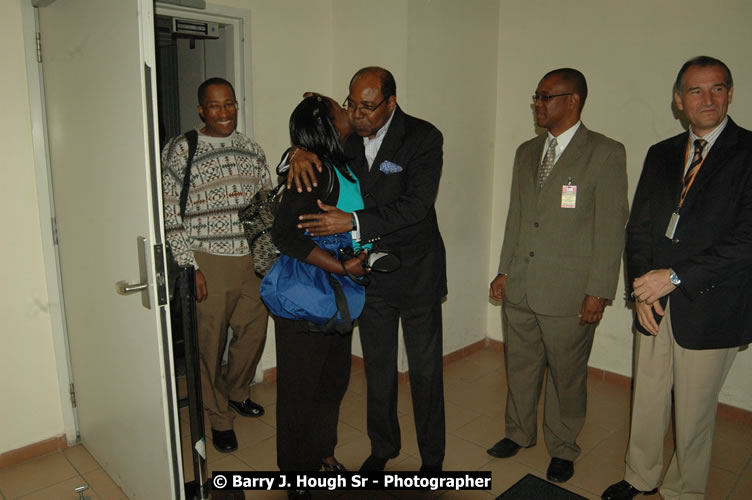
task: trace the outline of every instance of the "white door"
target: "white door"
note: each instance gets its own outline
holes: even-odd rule
[[[130,498],[167,499],[182,496],[182,473],[177,426],[168,315],[160,271],[163,267],[161,202],[155,127],[153,2],[149,0],[57,0],[39,11],[50,162],[57,226],[60,265],[80,435],[85,446]],[[115,288],[122,280],[132,285],[147,284],[144,291],[121,296]]]

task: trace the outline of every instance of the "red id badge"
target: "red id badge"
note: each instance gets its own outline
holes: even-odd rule
[[[561,204],[561,208],[576,208],[577,186],[573,185],[563,185],[562,188]]]

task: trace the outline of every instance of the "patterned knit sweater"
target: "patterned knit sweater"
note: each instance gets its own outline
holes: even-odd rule
[[[239,256],[249,254],[248,243],[238,216],[238,211],[249,204],[255,193],[263,187],[271,188],[271,180],[264,152],[260,146],[236,130],[231,136],[218,138],[204,135],[199,132],[198,144],[192,163],[189,191],[184,220],[180,215],[179,199],[182,188],[188,153],[188,143],[183,135],[173,138],[162,150],[162,181],[166,236],[178,264],[182,266],[192,265],[198,269],[193,252],[198,251],[218,255]]]

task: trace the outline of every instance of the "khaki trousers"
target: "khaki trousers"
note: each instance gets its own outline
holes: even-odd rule
[[[213,429],[220,431],[231,429],[235,414],[228,406],[228,399],[241,402],[250,396],[250,385],[264,346],[267,324],[267,311],[259,296],[260,280],[254,272],[251,256],[219,256],[195,251],[196,260],[207,281],[208,297],[197,305],[198,341],[203,402]],[[227,340],[228,326],[232,328],[233,337],[229,344],[228,363],[223,370],[222,360]]]
[[[739,348],[699,350],[684,349],[675,341],[670,320],[670,307],[667,305],[665,317],[661,321],[657,337],[638,334],[631,431],[626,460],[625,480],[640,490],[650,490],[658,486],[663,468],[663,444],[671,413],[671,394],[673,386],[675,422],[675,449],[660,490],[663,499],[703,499],[709,471],[719,393]]]
[[[574,461],[581,451],[575,440],[585,422],[587,402],[587,365],[593,341],[595,325],[580,325],[578,316],[555,317],[537,314],[530,309],[526,296],[520,304],[503,303],[503,313],[507,322],[505,333],[505,357],[507,369],[508,391],[506,407],[506,437],[525,447],[535,445],[537,436],[537,405],[544,377],[547,370],[543,428],[545,442],[550,456]]]

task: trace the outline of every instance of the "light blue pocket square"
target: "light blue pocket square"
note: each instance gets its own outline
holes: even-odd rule
[[[388,175],[400,172],[403,170],[403,167],[399,165],[389,161],[383,161],[378,169],[386,175]]]

